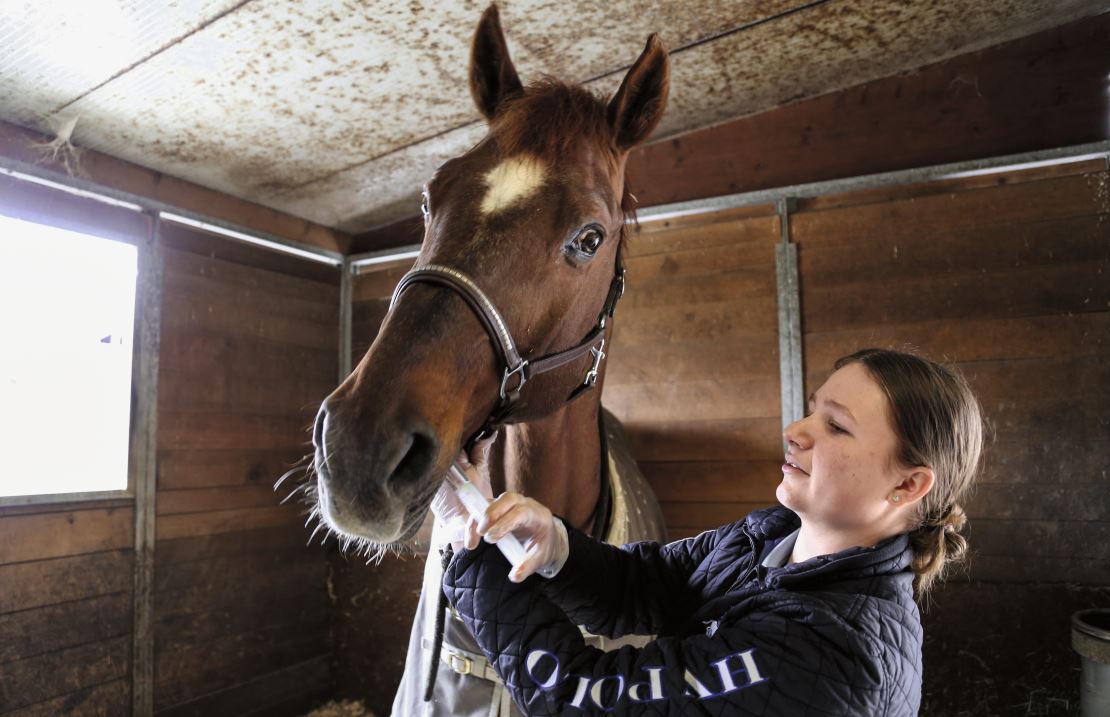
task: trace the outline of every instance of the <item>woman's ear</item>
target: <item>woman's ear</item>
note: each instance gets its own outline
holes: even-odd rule
[[[648,38],[645,48],[622,82],[621,86],[608,104],[607,116],[619,149],[627,150],[644,141],[657,126],[663,115],[666,106],[669,89],[669,61],[666,49],[657,35],[653,34]]]
[[[928,467],[914,467],[904,471],[900,475],[900,481],[892,491],[892,500],[897,496],[897,502],[904,506],[913,504],[925,497],[933,488],[935,481],[934,471]]]
[[[493,119],[500,104],[506,99],[520,94],[523,88],[509,54],[499,18],[499,12],[496,4],[491,4],[483,13],[472,42],[469,72],[469,82],[471,94],[480,111],[487,120]]]

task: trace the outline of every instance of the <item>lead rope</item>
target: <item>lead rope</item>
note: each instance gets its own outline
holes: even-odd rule
[[[445,616],[447,605],[447,599],[441,585],[438,593],[434,633],[432,644],[432,652],[423,700],[427,702],[431,701],[438,672],[438,665],[441,655],[445,629]],[[453,556],[452,544],[448,543],[440,550],[442,571],[445,572]]]

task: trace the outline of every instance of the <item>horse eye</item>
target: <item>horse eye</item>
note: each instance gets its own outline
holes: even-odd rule
[[[428,196],[426,192],[422,193],[421,211],[424,221],[427,222],[430,218],[430,211],[428,205]]]
[[[583,255],[592,257],[599,249],[604,239],[604,234],[600,227],[596,225],[591,225],[584,228],[574,240],[572,244],[575,251]]]

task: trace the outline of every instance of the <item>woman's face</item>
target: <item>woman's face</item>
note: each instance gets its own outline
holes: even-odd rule
[[[886,396],[862,364],[852,363],[836,371],[811,397],[806,417],[789,425],[783,433],[788,443],[782,481],[776,492],[779,501],[799,515],[805,523],[820,530],[852,533],[865,532],[886,520],[890,513],[888,500],[900,480],[895,456],[897,438],[892,427]]]

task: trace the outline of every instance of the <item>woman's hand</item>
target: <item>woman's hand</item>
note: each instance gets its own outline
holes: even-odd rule
[[[569,545],[566,530],[562,523],[555,518],[549,509],[537,501],[514,492],[506,492],[493,501],[482,518],[476,521],[472,519],[468,524],[466,544],[469,549],[477,547],[480,536],[492,544],[508,533],[514,533],[525,547],[527,558],[509,572],[510,581],[519,583],[533,573],[542,570],[545,577],[553,577],[566,561],[569,553]]]

